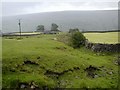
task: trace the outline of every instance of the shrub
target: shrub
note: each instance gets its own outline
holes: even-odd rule
[[[80,47],[85,45],[85,41],[86,39],[84,35],[80,32],[75,32],[71,34],[71,41],[70,39],[71,43],[71,46],[74,48],[80,48]]]
[[[69,44],[70,42],[71,35],[69,33],[65,34],[67,33],[63,34],[57,35],[57,40],[64,43],[68,45],[71,45]]]

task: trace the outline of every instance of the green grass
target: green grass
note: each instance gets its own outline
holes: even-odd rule
[[[19,82],[25,82],[29,83],[29,82],[33,81],[38,85],[41,87],[44,86],[51,87],[56,88],[54,87],[73,88],[116,88],[118,84],[118,66],[114,64],[114,62],[117,58],[117,54],[95,53],[83,47],[79,49],[74,49],[71,47],[61,42],[52,39],[58,37],[57,35],[41,35],[39,36],[27,37],[23,37],[23,39],[19,40],[18,40],[14,37],[13,39],[9,39],[5,37],[3,39],[3,48],[2,57],[3,63],[2,67],[3,75],[2,80],[4,81],[2,82],[3,88],[11,88],[11,87],[15,88]],[[83,70],[85,69],[91,65],[98,68],[102,66],[104,66],[105,67],[100,69],[102,70],[95,72],[100,76],[96,78],[91,78],[87,76],[87,73]],[[45,70],[50,70],[54,72],[62,72],[65,70],[72,69],[75,67],[80,67],[80,70],[75,70],[67,72],[65,74],[61,76],[57,79],[53,76],[49,77],[43,74],[47,71]],[[29,60],[37,63],[40,65],[22,65],[25,60]],[[113,72],[113,74],[108,74],[109,72]],[[59,80],[60,84],[57,83]]]
[[[106,33],[86,33],[84,34],[89,41],[96,43],[108,43],[109,44],[118,43],[118,38],[119,40],[118,34],[120,34],[120,32],[108,32]]]

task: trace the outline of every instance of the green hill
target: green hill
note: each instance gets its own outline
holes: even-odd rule
[[[3,74],[2,81],[3,88],[15,88],[33,85],[30,83],[34,83],[34,85],[33,86],[45,88],[117,88],[118,84],[118,65],[115,63],[117,59],[117,54],[107,53],[96,53],[89,50],[83,47],[79,49],[73,49],[72,47],[68,46],[65,44],[56,40],[55,38],[59,37],[56,35],[40,35],[38,36],[24,37],[20,40],[15,37],[3,37],[3,59],[2,72]]]

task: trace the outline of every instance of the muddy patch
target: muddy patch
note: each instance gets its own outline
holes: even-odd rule
[[[34,70],[36,69],[33,69],[36,67],[40,66],[38,62],[33,61],[29,60],[26,60],[21,63],[19,64],[16,64],[15,68],[20,71],[23,72],[30,72],[30,70],[36,71]],[[33,68],[32,65],[33,66],[35,67]],[[30,67],[28,68],[27,68],[25,67]],[[31,68],[32,69],[28,69],[30,68]]]
[[[37,59],[41,59],[40,55],[39,57],[38,55]]]
[[[97,77],[97,74],[95,72],[101,69],[98,69],[98,68],[91,65],[85,69],[84,70],[86,73],[87,71],[87,76],[93,78]]]
[[[71,69],[65,70],[61,72],[57,72],[50,70],[45,70],[47,71],[43,74],[49,76],[53,76],[57,78],[58,80],[58,78],[66,73],[71,71],[72,72],[76,70],[80,70],[80,67],[74,67]]]
[[[23,64],[24,65],[39,65],[37,62],[29,60],[25,60]]]
[[[57,79],[57,88],[59,88],[60,87],[62,83],[61,80],[59,80],[60,77],[65,74],[69,72],[72,72],[80,70],[80,67],[74,67],[69,69],[68,69],[61,72],[59,72],[51,70],[45,70],[47,71],[43,74],[46,75],[48,77]]]
[[[67,48],[63,46],[59,47],[55,47],[54,49],[61,50],[66,50]]]

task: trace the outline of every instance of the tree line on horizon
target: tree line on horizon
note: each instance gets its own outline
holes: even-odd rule
[[[53,23],[51,25],[51,31],[59,31],[58,27],[59,27],[57,24]],[[44,25],[38,25],[36,29],[38,29],[36,31],[40,32],[44,32],[45,28]]]

